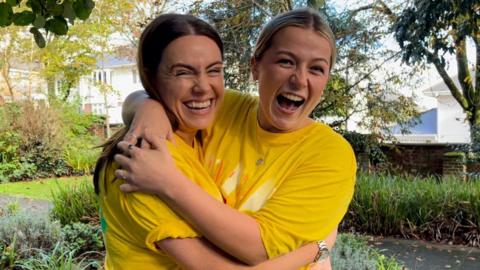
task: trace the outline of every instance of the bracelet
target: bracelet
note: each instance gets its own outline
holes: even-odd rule
[[[316,242],[318,249],[317,253],[313,261],[313,263],[316,263],[322,261],[326,259],[330,256],[330,250],[329,252],[326,242],[323,240],[321,240]]]

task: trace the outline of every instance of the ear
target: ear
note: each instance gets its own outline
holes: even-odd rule
[[[254,81],[258,80],[258,71],[257,62],[255,58],[256,57],[251,57],[250,61],[250,65],[251,69],[252,77]]]

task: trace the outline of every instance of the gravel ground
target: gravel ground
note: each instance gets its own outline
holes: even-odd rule
[[[8,204],[18,202],[20,209],[20,210],[30,212],[36,212],[48,214],[49,210],[53,207],[51,202],[44,200],[26,198],[16,197],[4,195],[0,195],[0,208],[5,208]]]

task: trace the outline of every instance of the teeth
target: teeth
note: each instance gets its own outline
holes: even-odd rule
[[[296,102],[298,101],[302,101],[304,99],[302,98],[292,94],[287,93],[283,93],[282,96],[288,99]]]
[[[200,102],[198,101],[191,101],[186,103],[186,106],[190,108],[197,109],[203,109],[209,107],[211,104],[211,100],[208,100]]]

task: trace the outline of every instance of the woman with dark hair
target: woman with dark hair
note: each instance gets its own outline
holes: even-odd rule
[[[222,195],[200,161],[202,157],[201,147],[202,139],[199,135],[199,131],[208,128],[212,122],[224,95],[222,66],[223,50],[221,39],[212,27],[199,19],[189,15],[167,14],[158,17],[149,24],[142,34],[138,51],[138,66],[142,83],[150,97],[163,105],[166,113],[158,116],[169,116],[163,120],[171,124],[176,144],[165,142],[161,136],[146,136],[156,150],[169,153],[160,163],[170,171],[169,175],[187,179],[213,200],[222,203]],[[116,145],[126,133],[125,129],[120,131],[105,143],[103,152],[96,166],[94,176],[94,185],[100,201],[102,226],[106,247],[105,269],[175,269],[179,268],[196,269],[239,269],[250,268],[226,255],[211,245],[183,219],[178,216],[159,197],[138,192],[132,193],[122,193],[120,188],[129,177],[119,169],[119,164],[123,163],[129,158],[118,154]],[[309,245],[294,252],[253,267],[257,269],[294,269],[309,263],[317,250],[316,245]],[[157,158],[142,150],[142,142],[136,142],[121,149],[132,158]],[[136,169],[128,165],[122,168]]]

